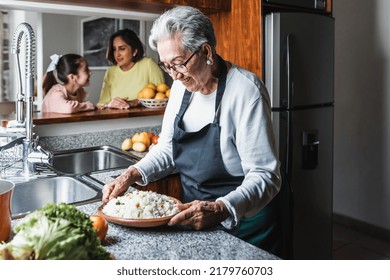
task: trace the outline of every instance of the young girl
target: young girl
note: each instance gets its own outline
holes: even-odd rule
[[[86,101],[87,93],[83,88],[84,86],[88,86],[91,73],[89,69],[88,64],[85,58],[76,54],[67,54],[62,56],[55,54],[50,57],[52,61],[47,70],[47,72],[43,80],[43,91],[45,95],[42,106],[42,112],[73,113],[84,111],[95,110],[95,106],[91,102]]]

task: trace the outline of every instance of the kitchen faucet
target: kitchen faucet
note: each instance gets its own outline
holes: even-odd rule
[[[16,131],[20,131],[20,127],[24,131],[25,137],[16,139],[11,142],[7,146],[22,144],[23,151],[22,149],[23,168],[22,175],[26,177],[30,177],[36,173],[35,166],[36,163],[41,163],[50,164],[52,156],[51,153],[44,151],[41,147],[37,146],[38,138],[34,139],[33,128],[33,104],[34,82],[34,73],[35,67],[34,63],[35,53],[35,35],[31,26],[27,23],[20,23],[13,34],[12,47],[12,52],[16,54],[19,89],[16,102],[16,120],[10,123],[7,128],[9,129],[16,128]],[[20,53],[21,43],[23,38],[25,38],[26,47],[25,74],[25,92],[23,92],[23,83],[20,59],[19,55]]]

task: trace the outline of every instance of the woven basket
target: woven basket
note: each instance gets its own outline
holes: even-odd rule
[[[139,98],[140,101],[142,105],[148,108],[165,108],[167,104],[168,100],[168,98],[160,99],[147,99]]]

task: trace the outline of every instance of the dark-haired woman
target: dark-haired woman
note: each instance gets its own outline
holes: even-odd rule
[[[43,91],[45,95],[42,106],[42,112],[69,113],[75,113],[85,111],[95,110],[95,105],[86,100],[87,94],[83,87],[88,86],[91,75],[91,71],[85,58],[77,54],[71,54],[59,55],[55,54],[51,56],[51,62],[43,79]]]
[[[110,38],[107,53],[107,59],[114,65],[106,70],[105,74],[99,102],[97,105],[99,109],[107,108],[124,109],[135,107],[139,105],[138,94],[142,89],[150,83],[159,84],[164,82],[164,74],[157,64],[151,58],[144,56],[144,48],[136,33],[129,29],[122,29],[113,34]]]

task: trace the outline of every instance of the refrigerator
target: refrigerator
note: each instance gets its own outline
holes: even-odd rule
[[[333,173],[333,134],[334,88],[334,18],[326,14],[295,11],[291,12],[285,10],[279,12],[275,9],[264,16],[264,36],[265,66],[264,71],[265,83],[270,95],[272,107],[272,120],[283,177],[282,189],[284,193],[283,223],[289,259],[332,259],[332,203]]]

